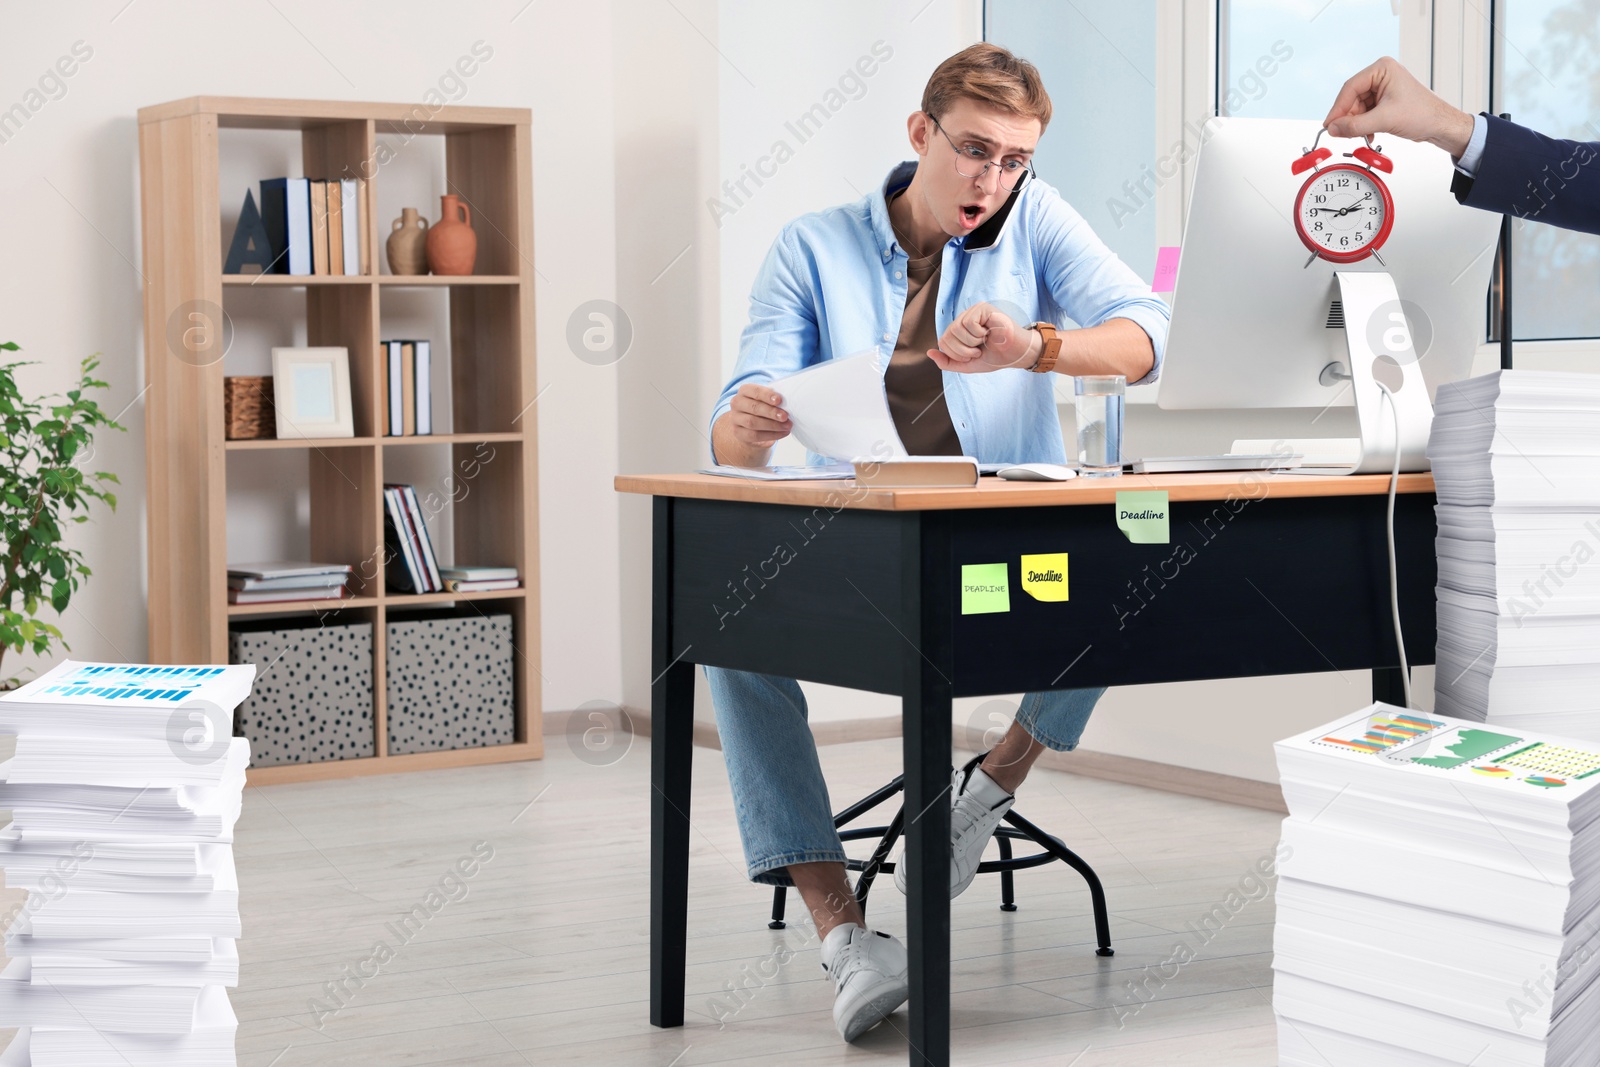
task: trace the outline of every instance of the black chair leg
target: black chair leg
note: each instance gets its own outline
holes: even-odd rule
[[[1097,875],[1085,861],[1060,841],[1017,814],[1013,810],[1006,813],[1003,819],[1025,834],[1048,852],[1077,870],[1085,880],[1090,890],[1098,943],[1096,954],[1100,956],[1114,956],[1114,951],[1110,946],[1109,924],[1104,891]]]
[[[776,886],[774,892],[771,919],[769,923],[769,929],[778,930],[787,927],[784,919],[786,904],[786,886]]]
[[[902,832],[904,813],[902,806],[896,813],[871,857],[859,877],[855,892],[858,904],[865,916],[867,898],[873,883],[882,866]]]
[[[1000,909],[1005,912],[1013,912],[1017,910],[1015,902],[1013,872],[1009,870],[1001,871],[1001,880],[1002,902]],[[1012,859],[1012,847],[1009,838],[1003,835],[997,835],[996,839],[998,843],[1002,861],[1008,861]]]

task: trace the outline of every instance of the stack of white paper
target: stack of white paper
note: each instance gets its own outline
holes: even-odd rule
[[[1600,746],[1376,703],[1365,712],[1276,744],[1280,777],[1288,809],[1279,852],[1274,997],[1283,1067],[1479,1064],[1538,1067],[1593,1064],[1600,1032],[1600,808]]]
[[[66,662],[23,688],[0,698],[0,808],[10,819],[0,831],[0,863],[8,886],[27,890],[28,900],[4,933],[8,963],[0,973],[0,1025],[21,1028],[0,1064],[72,1065],[233,1065],[236,1025],[224,987],[238,984],[239,893],[231,846],[249,759],[248,740],[232,737],[233,712],[249,694],[254,666],[141,666]]]
[[[1437,489],[1438,623],[1436,706],[1441,713],[1600,741],[1600,375],[1502,371],[1440,387],[1429,449]]]

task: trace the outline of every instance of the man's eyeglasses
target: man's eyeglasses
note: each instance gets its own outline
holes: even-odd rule
[[[942,128],[937,118],[930,114],[929,118],[951,146],[955,154],[954,161],[956,172],[964,178],[981,182],[992,167],[996,170],[1000,188],[1006,191],[1013,191],[1031,171],[1031,165],[1020,160],[997,161],[989,159],[985,149],[976,145],[958,146]]]

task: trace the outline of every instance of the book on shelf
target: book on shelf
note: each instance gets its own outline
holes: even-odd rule
[[[519,588],[521,584],[519,570],[515,567],[478,565],[457,565],[440,568],[440,573],[446,592],[481,592],[505,590]]]
[[[426,340],[395,339],[380,342],[380,354],[386,363],[386,411],[389,436],[431,435],[431,343]]]
[[[326,180],[309,180],[313,275],[329,275],[329,229],[327,187]]]
[[[416,431],[415,419],[416,401],[416,371],[414,342],[406,341],[401,344],[402,349],[401,372],[401,401],[402,435],[414,435]]]
[[[271,274],[310,275],[313,268],[311,242],[309,183],[306,178],[273,178],[260,181],[260,193],[262,221],[267,233],[272,257]]]
[[[447,580],[476,581],[517,579],[521,576],[518,568],[509,566],[473,565],[457,564],[440,568],[441,577]]]
[[[424,593],[443,591],[432,556],[431,542],[420,507],[416,506],[414,489],[408,485],[389,484],[385,486],[386,515],[386,541],[392,539],[391,558],[397,558],[404,563],[404,573],[388,572],[397,580],[393,587],[403,592]]]
[[[403,593],[420,593],[426,590],[408,532],[398,494],[392,487],[386,486],[384,490],[384,537],[386,562],[384,571],[387,588]]]
[[[384,486],[385,506],[385,537],[391,562],[400,561],[404,566],[386,569],[390,586],[402,592],[424,593],[445,591],[422,509],[413,486],[400,484],[389,484]]]
[[[362,274],[360,262],[360,243],[358,179],[342,179],[338,182],[341,209],[342,231],[342,274],[349,276]]]
[[[329,274],[345,274],[344,265],[344,235],[342,182],[336,178],[322,183],[326,189],[328,218]]]
[[[418,435],[431,435],[431,346],[429,340],[417,340],[413,342],[415,365],[414,415],[415,431]]]
[[[373,273],[370,262],[369,241],[365,238],[369,231],[368,222],[370,215],[370,193],[367,179],[356,179],[356,196],[358,245],[357,274],[366,275]]]
[[[427,574],[430,591],[443,591],[444,589],[433,548],[430,535],[425,522],[420,501],[413,486],[409,485],[398,486],[413,526],[413,531],[420,545],[422,561]]]
[[[445,590],[452,592],[482,592],[515,589],[520,587],[520,578],[473,580],[455,579],[445,578],[444,583]]]
[[[380,341],[380,350],[385,360],[386,368],[386,378],[385,403],[389,436],[403,436],[403,405],[399,398],[403,373],[403,344],[399,340]]]
[[[231,590],[246,591],[317,589],[343,584],[347,579],[347,575],[343,572],[331,574],[322,574],[268,578],[258,578],[229,575],[228,586]]]
[[[306,561],[252,561],[227,564],[227,572],[230,578],[236,577],[261,580],[318,577],[329,575],[348,576],[354,570],[350,564]]]
[[[323,274],[352,276],[370,274],[370,257],[365,241],[370,213],[370,195],[365,179],[274,178],[261,180],[261,215],[273,259],[271,272],[299,275]]]
[[[310,600],[344,599],[352,594],[342,582],[338,584],[312,587],[294,587],[245,590],[230,588],[228,592],[228,604],[243,604],[277,603]]]

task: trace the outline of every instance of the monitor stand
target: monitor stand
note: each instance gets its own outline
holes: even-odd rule
[[[1319,380],[1329,386],[1343,382],[1353,391],[1360,438],[1330,439],[1291,439],[1284,442],[1235,441],[1234,452],[1288,451],[1305,456],[1304,465],[1293,469],[1296,474],[1346,475],[1390,472],[1394,467],[1396,418],[1398,413],[1400,472],[1428,471],[1427,447],[1433,411],[1393,280],[1388,272],[1335,272],[1343,310],[1343,352],[1334,351]],[[1392,412],[1373,372],[1376,362],[1385,355],[1393,362],[1384,373],[1397,411]]]

